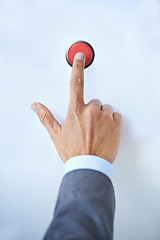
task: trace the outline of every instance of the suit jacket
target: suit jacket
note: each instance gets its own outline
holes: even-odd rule
[[[111,180],[105,175],[101,172],[89,169],[78,169],[65,174],[62,180],[59,191],[54,213],[54,217],[43,239],[44,240],[113,240],[113,224],[115,209],[115,198],[114,189]]]

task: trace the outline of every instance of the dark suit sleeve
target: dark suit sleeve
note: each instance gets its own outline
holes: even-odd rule
[[[109,240],[113,239],[113,224],[115,209],[115,198],[114,189],[112,184],[109,178],[101,172],[89,169],[78,169],[65,174],[62,180],[60,187],[56,204],[55,208],[54,217],[45,235],[43,240],[99,240]]]

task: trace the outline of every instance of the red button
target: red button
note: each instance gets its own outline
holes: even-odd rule
[[[92,63],[94,59],[95,55],[93,47],[87,42],[83,41],[78,41],[74,43],[73,43],[66,52],[66,59],[70,66],[72,67],[75,54],[79,52],[83,52],[84,53],[86,58],[85,59],[85,65],[84,69],[85,68],[89,67]]]

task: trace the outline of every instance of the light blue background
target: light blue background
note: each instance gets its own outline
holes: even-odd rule
[[[85,0],[80,1],[62,0],[53,1],[49,0],[0,0],[0,136],[0,240],[41,240],[52,218],[59,188],[63,174],[63,164],[46,130],[30,107],[33,102],[40,102],[49,108],[61,125],[64,121],[68,110],[69,94],[69,85],[71,70],[65,59],[65,52],[70,43],[79,40],[86,40],[94,47],[96,55],[94,63],[85,72],[85,83],[84,94],[86,103],[92,99],[100,99],[103,104],[111,104],[115,111],[120,112],[123,118],[122,135],[119,152],[114,165],[114,177],[113,182],[115,189],[117,204],[116,209],[114,235],[114,240],[158,240],[160,236],[160,159],[159,155],[160,137],[160,92],[160,1],[156,0],[117,1],[101,0],[97,1]]]

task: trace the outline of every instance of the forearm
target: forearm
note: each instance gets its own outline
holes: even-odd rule
[[[113,186],[109,178],[103,174],[97,171],[93,170],[86,169],[80,170],[75,170],[67,174],[63,177],[58,196],[54,214],[54,217],[45,237],[44,240],[48,240],[52,239],[56,240],[87,239],[98,239],[111,240],[113,235],[113,224],[115,208],[115,198]]]

